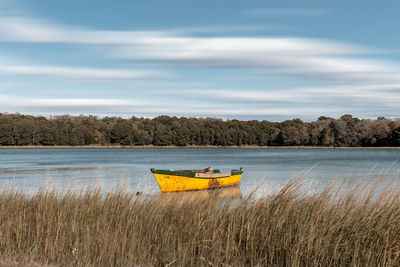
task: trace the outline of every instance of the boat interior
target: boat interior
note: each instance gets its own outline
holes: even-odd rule
[[[210,167],[208,168],[198,170],[194,169],[188,170],[170,170],[168,171],[179,172],[184,172],[201,173],[220,173],[220,170],[215,170]],[[152,168],[151,171],[153,172],[157,170]]]

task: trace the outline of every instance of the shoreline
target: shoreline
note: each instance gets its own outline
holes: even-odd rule
[[[141,149],[145,148],[150,149],[172,149],[170,148],[179,149],[215,149],[219,148],[228,149],[232,148],[239,149],[329,149],[352,150],[400,150],[400,147],[337,147],[315,146],[259,146],[255,145],[233,146],[217,146],[209,145],[201,146],[197,145],[183,146],[156,146],[152,145],[130,146],[108,145],[99,145],[77,146],[61,146],[57,145],[53,146],[39,146],[0,146],[0,149],[100,149],[104,148],[111,149]]]

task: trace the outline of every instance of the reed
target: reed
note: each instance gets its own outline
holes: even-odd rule
[[[0,263],[19,264],[48,264],[52,265],[135,266],[139,265],[172,266],[192,265],[199,266],[236,266],[247,265],[290,266],[400,266],[400,189],[396,186],[389,188],[377,195],[373,188],[368,190],[357,187],[344,194],[330,186],[319,192],[305,193],[297,182],[290,182],[277,192],[259,197],[249,194],[239,200],[223,199],[211,196],[204,199],[184,199],[178,194],[155,196],[140,196],[120,190],[102,194],[101,189],[90,189],[84,192],[70,191],[62,194],[54,190],[41,190],[31,197],[19,190],[4,189],[0,194]]]

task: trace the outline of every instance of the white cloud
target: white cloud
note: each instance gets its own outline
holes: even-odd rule
[[[49,98],[45,99],[41,98],[39,99],[27,99],[22,101],[19,105],[24,106],[49,107],[54,106],[61,107],[59,106],[68,107],[81,107],[108,106],[119,106],[132,105],[134,101],[130,101],[117,99],[83,99],[77,98],[73,99],[69,98]]]
[[[294,38],[197,38],[167,37],[141,38],[137,45],[133,46],[117,47],[115,56],[126,59],[148,59],[168,62],[182,65],[195,66],[248,67],[269,68],[286,74],[317,75],[335,79],[353,80],[364,79],[370,80],[379,79],[398,79],[399,68],[393,64],[387,62],[374,60],[356,58],[364,54],[373,52],[361,47],[310,39]]]
[[[337,117],[350,112],[356,116],[374,116],[377,114],[387,116],[393,108],[397,106],[399,98],[393,100],[392,104],[383,103],[378,112],[373,108],[366,110],[367,102],[361,100],[361,113],[359,108],[360,103],[352,103],[351,109],[345,107],[346,103],[342,103],[342,106],[337,103],[331,103],[327,105],[323,100],[319,102],[315,101],[307,102],[303,102],[299,101],[288,104],[277,103],[274,94],[272,98],[275,103],[271,104],[249,103],[248,100],[255,100],[250,97],[245,98],[245,94],[232,94],[231,90],[224,92],[217,92],[208,96],[216,100],[213,104],[202,99],[195,105],[186,103],[185,101],[164,101],[158,98],[149,100],[139,99],[134,100],[117,98],[116,99],[96,98],[74,98],[52,97],[50,98],[0,95],[0,112],[18,112],[22,113],[47,115],[64,114],[94,114],[102,116],[113,115],[124,116],[129,117],[133,115],[151,117],[162,115],[208,117],[239,118],[251,119],[252,118],[265,118],[281,120],[299,117],[306,119],[315,119],[322,115]],[[264,100],[269,100],[269,95],[260,93],[256,96]],[[243,101],[221,101],[229,97],[240,99]],[[196,96],[197,100],[199,95],[195,93],[191,96]],[[254,92],[250,91],[247,95],[253,95]],[[288,97],[283,94],[283,98]],[[291,99],[289,96],[289,103]]]
[[[151,36],[155,35],[159,36],[163,34],[162,32],[140,31],[135,32],[129,31],[109,31],[93,30],[80,27],[75,27],[60,25],[49,21],[36,19],[27,17],[0,17],[0,41],[13,42],[51,43],[65,43],[88,44],[106,45],[129,44],[136,43],[136,40],[144,36]]]
[[[51,42],[64,40],[68,37],[66,35],[67,33],[63,30],[59,30],[62,28],[55,27],[48,23],[39,22],[38,20],[20,17],[4,17],[0,19],[0,35],[1,40],[5,41],[26,42]]]
[[[207,29],[196,28],[179,30],[146,32],[134,31],[105,31],[59,25],[47,21],[21,17],[2,17],[0,21],[0,42],[62,43],[102,47],[110,55],[119,59],[156,63],[157,68],[165,68],[172,65],[179,72],[181,67],[220,67],[244,69],[248,71],[255,69],[259,72],[280,74],[283,78],[291,76],[298,77],[304,80],[316,80],[323,81],[320,86],[292,88],[284,88],[277,92],[272,92],[267,85],[264,92],[253,90],[229,90],[220,83],[221,88],[194,91],[190,93],[184,91],[181,95],[210,97],[212,95],[227,104],[231,104],[235,101],[254,102],[283,102],[287,105],[280,108],[253,108],[252,105],[221,108],[197,104],[197,108],[178,106],[174,103],[168,103],[157,108],[153,103],[133,105],[119,100],[95,99],[91,101],[82,98],[72,99],[29,100],[20,103],[21,107],[52,107],[52,103],[56,103],[60,106],[78,108],[83,111],[96,107],[106,106],[110,112],[137,112],[153,114],[161,113],[202,116],[235,115],[283,115],[310,114],[316,111],[305,107],[304,103],[326,104],[326,106],[345,105],[349,109],[355,109],[355,102],[360,109],[367,110],[372,102],[376,111],[394,107],[400,99],[400,65],[396,62],[385,60],[372,59],[370,55],[379,56],[380,52],[366,47],[316,39],[298,38],[246,37],[225,38],[219,37],[191,37],[182,35],[196,31],[225,30],[211,27]],[[38,75],[59,77],[121,79],[131,79],[166,76],[168,72],[164,71],[116,69],[96,69],[80,67],[57,67],[20,64],[7,64],[1,63],[0,72],[13,75]],[[292,10],[291,14],[300,13],[307,10]],[[183,79],[174,82],[183,83],[188,81]],[[295,108],[294,104],[302,105]],[[322,84],[332,84],[324,87]]]
[[[40,107],[45,109],[48,107],[81,107],[85,108],[96,107],[100,107],[104,106],[107,107],[128,106],[137,105],[142,102],[131,100],[118,99],[84,98],[34,98],[18,96],[0,95],[0,106],[6,106],[14,108]]]
[[[105,111],[109,114],[115,113],[120,114],[133,114],[160,115],[162,114],[184,116],[224,116],[229,117],[237,115],[239,116],[254,115],[258,116],[267,115],[296,115],[298,111],[288,108],[268,108],[254,109],[250,107],[233,108],[228,106],[223,107],[219,106],[202,105],[195,107],[187,105],[168,103],[162,103],[158,101],[131,100],[117,99],[107,99],[67,98],[24,98],[17,96],[0,96],[0,113],[4,107],[6,112],[26,112],[30,113],[34,111],[40,114],[52,113],[48,110],[64,110],[78,114],[90,114],[94,111]],[[305,114],[313,114],[312,110],[304,111]]]
[[[198,38],[168,37],[141,38],[137,45],[117,47],[115,55],[123,59],[138,59],[165,62],[179,66],[186,66],[244,68],[248,70],[254,68],[266,69],[270,73],[281,74],[282,77],[299,77],[310,80],[324,80],[330,83],[354,83],[358,85],[369,84],[375,84],[377,89],[382,85],[400,82],[400,68],[398,64],[390,61],[368,58],[362,56],[376,53],[376,51],[361,47],[312,39],[296,38]],[[320,90],[325,90],[321,85]]]
[[[288,26],[280,25],[261,25],[263,26],[257,25],[219,25],[215,26],[200,26],[173,28],[166,29],[165,31],[171,34],[178,34],[176,35],[199,33],[227,33],[248,32],[253,32],[267,30],[285,30],[289,28]]]
[[[235,32],[244,32],[266,30],[280,30],[287,29],[287,26],[277,25],[222,25],[172,28],[161,30],[125,31],[113,31],[97,30],[81,27],[77,27],[61,25],[50,21],[26,17],[0,17],[0,41],[13,42],[51,43],[70,43],[83,44],[106,45],[115,45],[140,44],[142,38],[157,37],[167,37],[175,35],[184,35],[196,33],[212,33]]]
[[[0,63],[0,73],[15,75],[40,76],[55,77],[75,78],[96,79],[137,79],[155,77],[166,77],[168,72],[164,72],[152,70],[144,71],[146,70],[137,70],[115,69],[99,69],[93,68],[71,67],[42,66],[13,65],[8,64],[2,65]]]
[[[325,86],[323,87],[318,86],[310,87],[287,88],[264,91],[243,89],[239,90],[216,89],[212,90],[208,89],[196,89],[184,91],[180,90],[166,92],[177,95],[185,95],[194,98],[211,99],[222,102],[231,101],[235,103],[241,103],[251,105],[254,103],[266,104],[277,103],[284,104],[285,106],[300,105],[304,108],[304,105],[312,105],[315,103],[327,105],[335,103],[342,103],[344,106],[353,103],[361,104],[366,110],[373,102],[375,106],[396,106],[400,101],[400,83],[394,84],[346,85]]]
[[[266,67],[286,74],[319,75],[337,79],[353,80],[364,79],[397,79],[399,68],[383,61],[378,62],[354,57],[378,52],[364,47],[314,39],[296,38],[247,38],[241,37],[233,38],[187,37],[173,36],[173,32],[104,31],[85,29],[81,27],[66,27],[43,21],[22,17],[0,18],[0,40],[5,41],[24,42],[69,43],[93,45],[110,45],[109,49],[111,55],[124,59],[136,59],[168,62],[173,64],[194,66],[251,67]]]

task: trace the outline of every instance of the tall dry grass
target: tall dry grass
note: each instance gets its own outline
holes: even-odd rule
[[[189,265],[206,266],[274,265],[281,266],[400,266],[400,189],[395,186],[393,190],[387,189],[377,196],[372,190],[368,192],[356,188],[349,193],[343,194],[329,187],[322,191],[306,194],[302,193],[297,183],[290,183],[277,192],[258,198],[249,195],[240,200],[221,199],[213,196],[203,199],[182,199],[179,194],[148,197],[131,194],[118,190],[112,193],[102,194],[99,189],[78,193],[70,192],[63,194],[52,191],[41,190],[33,196],[28,196],[21,191],[5,190],[0,194],[0,262],[36,263],[57,265],[134,266],[140,265],[175,266]]]

